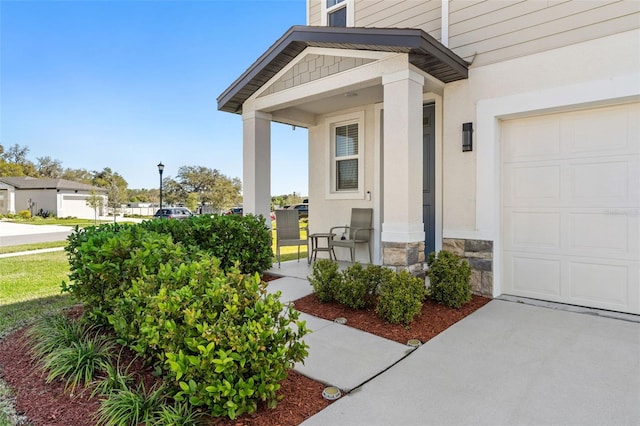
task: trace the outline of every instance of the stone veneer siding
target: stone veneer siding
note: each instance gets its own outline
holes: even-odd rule
[[[425,246],[424,242],[405,243],[389,242],[382,242],[383,258],[383,265],[397,272],[404,270],[411,272],[414,275],[424,277],[425,275],[424,267],[425,263]]]
[[[473,293],[488,297],[493,297],[493,241],[464,239],[443,239],[443,245],[442,249],[453,253],[467,260],[472,269],[471,284]]]

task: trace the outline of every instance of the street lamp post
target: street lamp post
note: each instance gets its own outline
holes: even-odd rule
[[[158,165],[157,165],[160,177],[160,187],[159,206],[160,210],[162,210],[162,206],[163,204],[162,200],[163,198],[163,182],[162,178],[164,167],[164,163],[163,165],[161,161]]]

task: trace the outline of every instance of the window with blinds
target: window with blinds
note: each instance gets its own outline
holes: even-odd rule
[[[336,191],[353,190],[358,190],[358,152],[359,148],[358,141],[358,124],[354,123],[335,127],[335,155]]]
[[[364,111],[356,111],[337,116],[330,117],[325,121],[327,140],[325,145],[327,166],[326,195],[327,199],[355,200],[364,198],[365,182],[365,154],[366,148],[365,144],[366,132]]]

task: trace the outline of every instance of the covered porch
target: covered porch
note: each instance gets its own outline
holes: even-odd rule
[[[425,230],[435,242],[435,249],[442,248],[442,218],[440,172],[441,162],[435,160],[429,175],[433,182],[433,211],[424,213],[424,125],[423,104],[435,104],[435,147],[432,156],[441,157],[441,112],[444,84],[467,77],[467,63],[423,31],[414,29],[333,28],[329,27],[292,27],[218,98],[219,110],[243,114],[244,211],[268,217],[270,211],[271,139],[270,125],[273,121],[309,129],[309,233],[326,232],[333,226],[348,224],[352,208],[370,208],[374,211],[372,248],[373,262],[418,273],[423,272],[425,257]],[[367,253],[356,253],[356,261],[368,260]],[[346,250],[338,255],[338,260],[347,260]],[[432,217],[425,227],[425,216]]]

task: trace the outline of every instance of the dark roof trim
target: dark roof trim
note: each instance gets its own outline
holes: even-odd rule
[[[106,192],[106,189],[64,179],[46,178],[20,177],[0,177],[0,181],[17,189],[24,190],[30,189],[39,190],[61,189],[70,190],[76,190],[89,191],[93,190],[99,192]]]
[[[217,98],[219,110],[241,114],[243,103],[306,48],[313,47],[408,53],[410,63],[445,83],[468,78],[468,63],[421,29],[376,28],[347,28],[325,27],[293,26],[263,54],[235,81]]]

